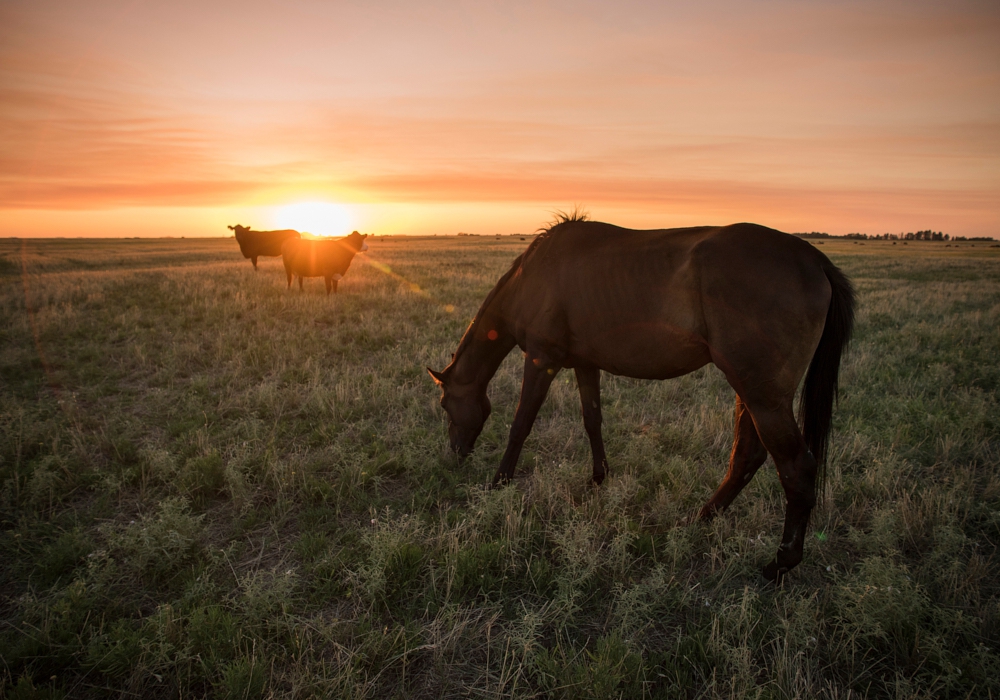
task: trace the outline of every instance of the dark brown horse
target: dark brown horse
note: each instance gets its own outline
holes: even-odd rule
[[[356,253],[368,250],[368,245],[364,242],[367,235],[354,231],[349,235],[340,239],[321,240],[290,239],[283,244],[281,250],[289,289],[294,276],[298,276],[301,291],[304,277],[323,277],[328,295],[331,291],[336,292],[338,283],[346,273]]]
[[[574,368],[582,401],[584,423],[593,452],[593,481],[600,485],[608,469],[601,432],[600,370],[633,378],[666,379],[689,373],[712,361],[736,390],[735,437],[727,475],[699,515],[706,519],[728,507],[771,453],[787,500],[784,531],[777,555],[764,569],[764,576],[773,582],[801,561],[805,529],[815,501],[816,472],[825,459],[841,355],[853,329],[854,297],[851,283],[823,254],[802,239],[754,224],[643,231],[625,229],[602,223],[567,219],[537,237],[487,296],[446,369],[430,374],[443,390],[441,402],[450,419],[449,434],[452,448],[462,457],[471,451],[491,410],[486,387],[504,358],[517,344],[525,353],[523,384],[509,440],[493,484],[510,481],[523,445],[555,375],[564,367]],[[793,400],[804,375],[800,407],[801,431],[793,411]]]
[[[245,258],[250,258],[256,272],[258,257],[263,256],[280,256],[282,252],[282,244],[287,240],[300,238],[300,232],[292,230],[255,231],[238,224],[226,227],[234,231],[235,237]]]

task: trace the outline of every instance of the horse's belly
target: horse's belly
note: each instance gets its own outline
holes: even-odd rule
[[[667,379],[692,372],[711,361],[709,350],[703,338],[682,328],[665,328],[647,324],[634,324],[634,327],[619,327],[610,333],[576,341],[570,349],[569,356],[573,365],[591,365],[616,375],[645,379]]]

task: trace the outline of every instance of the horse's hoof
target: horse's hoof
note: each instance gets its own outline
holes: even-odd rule
[[[779,585],[788,571],[788,568],[779,566],[775,560],[773,560],[763,568],[762,573],[764,578],[773,584]]]
[[[492,490],[500,489],[505,487],[512,483],[512,480],[504,477],[494,479],[489,488]]]

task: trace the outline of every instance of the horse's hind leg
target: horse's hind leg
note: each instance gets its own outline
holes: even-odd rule
[[[764,577],[775,582],[801,561],[806,528],[811,511],[815,504],[815,486],[817,470],[817,462],[807,447],[796,422],[790,404],[780,409],[758,410],[754,413],[755,423],[762,442],[773,457],[786,498],[786,511],[782,537],[775,559],[765,566],[763,572]]]
[[[593,458],[593,474],[592,479],[595,484],[600,485],[606,477],[608,466],[601,430],[602,418],[600,403],[600,370],[592,367],[577,367],[575,371],[581,399],[584,425],[589,437]]]
[[[730,505],[749,482],[766,459],[767,452],[761,441],[751,415],[742,399],[737,394],[735,406],[735,435],[727,473],[716,492],[700,511],[699,518],[710,519],[717,513],[723,511]]]

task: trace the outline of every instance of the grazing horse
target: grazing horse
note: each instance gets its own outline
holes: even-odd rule
[[[245,258],[251,259],[256,272],[257,268],[257,261],[259,256],[280,256],[282,252],[282,244],[287,240],[300,238],[300,233],[294,230],[252,231],[249,227],[238,225],[226,227],[235,232],[235,237]]]
[[[448,415],[450,444],[460,457],[469,454],[491,411],[486,387],[504,358],[517,344],[525,356],[522,388],[506,449],[492,483],[510,481],[524,443],[555,375],[563,368],[574,368],[581,397],[584,423],[593,453],[593,481],[600,485],[608,470],[601,431],[600,370],[632,378],[667,379],[689,373],[712,361],[736,391],[735,436],[727,475],[698,516],[707,519],[728,507],[771,453],[786,497],[785,525],[777,555],[762,571],[767,580],[776,581],[801,561],[806,524],[815,502],[816,473],[825,460],[841,355],[853,327],[854,295],[851,283],[827,257],[800,238],[754,224],[642,231],[567,217],[534,240],[487,296],[459,344],[451,363],[441,372],[427,369],[442,391],[441,403]],[[800,408],[801,431],[793,410],[793,400],[804,375]]]
[[[325,241],[315,240],[290,239],[283,244],[281,251],[289,290],[294,276],[298,275],[300,290],[303,290],[303,277],[324,277],[327,294],[336,292],[339,281],[347,271],[356,253],[365,251],[369,248],[365,240],[366,236],[355,231],[343,238]]]

